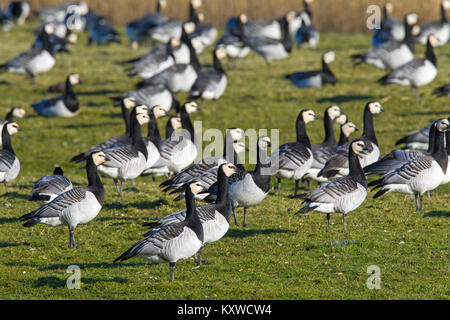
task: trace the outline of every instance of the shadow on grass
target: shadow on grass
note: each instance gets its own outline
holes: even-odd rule
[[[111,269],[127,267],[136,267],[148,265],[148,263],[146,262],[119,262],[115,263],[111,262],[84,263],[77,265],[82,269],[89,268],[93,268],[97,269],[100,268],[107,269]],[[67,268],[74,264],[55,264],[44,267],[39,268],[41,271],[50,270],[67,270]],[[119,252],[118,255],[120,254]]]
[[[17,223],[19,222],[18,217],[8,218],[0,217],[0,226],[1,224],[10,223]]]
[[[79,124],[75,125],[71,124],[72,125],[61,126],[61,128],[66,129],[74,129],[87,128],[91,128],[109,126],[113,126],[117,125],[117,123],[107,122],[106,123],[102,123],[86,124]]]
[[[396,115],[399,116],[404,117],[415,116],[447,116],[450,112],[450,110],[438,111],[433,111],[429,110],[431,111],[418,112],[406,113],[401,113]]]
[[[66,286],[66,279],[61,279],[54,276],[51,276],[47,277],[43,277],[39,278],[34,282],[33,287],[43,287],[58,288],[62,288]],[[101,282],[108,282],[125,283],[129,281],[128,279],[121,278],[117,277],[110,279],[104,279],[86,278],[82,277],[81,279],[81,283],[88,284],[93,284]]]
[[[8,198],[21,199],[28,200],[30,199],[30,195],[26,194],[22,194],[14,191],[15,192],[10,192],[6,195],[2,195],[2,199]]]
[[[432,211],[430,212],[426,213],[425,212],[424,217],[446,217],[446,218],[450,217],[450,211]]]
[[[0,248],[15,247],[24,246],[28,246],[31,244],[27,242],[19,243],[2,242],[0,242],[0,243]]]
[[[373,96],[363,95],[335,95],[337,96],[321,98],[317,99],[318,104],[319,103],[327,102],[336,103],[341,103],[358,100],[363,100],[374,99],[374,97]]]
[[[226,237],[237,238],[242,238],[249,237],[257,235],[264,235],[278,233],[296,233],[296,231],[289,230],[283,229],[231,229],[227,232]]]
[[[139,209],[153,209],[163,205],[168,205],[168,203],[166,199],[157,199],[159,200],[150,201],[146,201],[129,203],[128,206],[133,207]]]
[[[96,91],[86,91],[78,92],[77,90],[76,94],[82,96],[91,96],[102,95],[115,94],[119,94],[121,93],[117,90],[100,90]]]

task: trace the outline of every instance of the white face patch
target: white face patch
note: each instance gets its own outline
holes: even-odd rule
[[[203,22],[204,20],[204,14],[202,13],[198,13],[198,18],[200,22]]]
[[[195,25],[193,22],[186,22],[184,25],[184,29],[187,34],[190,34],[195,31],[196,26]]]
[[[342,130],[345,136],[348,137],[354,132],[358,129],[356,127],[353,123],[349,122],[350,123],[347,123],[342,126]]]
[[[407,24],[412,25],[416,24],[418,21],[418,15],[415,13],[411,13],[409,14],[408,14],[406,18]]]
[[[141,126],[149,122],[150,118],[149,118],[148,114],[144,113],[140,113],[142,114],[137,114],[136,118],[138,122]]]
[[[369,104],[369,109],[372,114],[380,114],[378,113],[382,112],[382,108],[380,103],[378,102],[373,102]]]
[[[227,54],[225,49],[221,48],[218,48],[216,51],[216,55],[219,60],[225,58]]]
[[[439,39],[436,35],[432,34],[433,35],[430,35],[428,39],[429,39],[431,45],[434,47],[438,44],[439,40]]]
[[[166,0],[159,0],[160,7],[164,9],[165,7],[166,9],[167,4]]]
[[[246,14],[241,14],[239,17],[240,20],[242,24],[246,24],[248,22],[248,18]]]
[[[24,118],[26,113],[26,111],[24,109],[20,108],[14,108],[13,112],[13,116],[19,118]]]
[[[7,130],[10,136],[11,134],[11,136],[17,133],[20,129],[17,123],[13,122],[7,124]]]
[[[448,0],[444,0],[442,3],[444,10],[450,10],[450,1]]]
[[[50,35],[51,33],[52,35],[55,30],[55,26],[51,23],[47,23],[44,27],[45,32]]]
[[[77,42],[78,38],[78,34],[74,32],[72,32],[68,37],[68,39],[69,43],[74,44]]]
[[[174,47],[178,47],[180,45],[180,41],[179,40],[175,38],[171,38],[171,46]]]
[[[327,64],[328,64],[335,60],[335,53],[332,51],[328,51],[330,52],[325,53],[323,57],[324,62]]]
[[[196,9],[200,7],[202,5],[202,1],[200,0],[191,0],[191,2],[192,6]]]
[[[335,120],[341,113],[341,111],[339,107],[337,106],[333,106],[328,109],[328,116],[333,120]]]
[[[292,21],[296,18],[297,14],[293,11],[289,11],[286,15],[286,19],[288,23]]]
[[[352,149],[354,153],[358,154],[362,152],[364,147],[364,143],[361,141],[357,141],[352,143]]]
[[[234,151],[238,154],[239,154],[245,151],[245,143],[240,141],[239,142],[235,142],[234,145]]]
[[[240,140],[244,137],[244,133],[243,129],[239,128],[233,128],[235,129],[230,129],[230,131],[229,132],[233,140],[233,141]]]
[[[198,111],[198,105],[194,102],[190,102],[185,105],[185,108],[188,114]]]
[[[128,109],[130,109],[136,106],[136,101],[134,97],[128,97],[124,99],[124,106]]]
[[[339,125],[344,125],[347,121],[347,116],[345,114],[341,113],[335,120]]]
[[[182,126],[181,119],[177,117],[174,117],[170,119],[171,123],[171,124],[174,130],[182,128]],[[170,137],[165,137],[168,138]]]
[[[386,10],[389,14],[393,12],[393,4],[389,2],[385,4],[385,6]]]
[[[421,30],[420,26],[416,25],[412,28],[411,33],[411,34],[415,36],[419,34]]]
[[[141,106],[136,106],[136,114],[148,114],[148,107],[144,105],[139,105]]]
[[[97,166],[105,162],[106,161],[106,157],[104,153],[102,152],[97,152],[92,155],[93,159],[94,162],[96,166]]]
[[[222,166],[222,168],[226,176],[228,177],[235,173],[236,171],[236,167],[234,165],[230,164],[226,164]]]
[[[190,188],[192,192],[194,195],[199,193],[203,191],[204,189],[202,185],[198,183],[192,183],[191,185],[190,183]]]
[[[449,128],[449,120],[447,119],[440,119],[437,124],[437,128],[440,132],[444,132],[448,130]]]
[[[79,79],[80,79],[78,74],[73,74],[69,76],[69,82],[73,85],[75,85],[79,84]]]
[[[258,145],[260,149],[266,149],[270,146],[271,142],[269,137],[265,136],[263,136],[258,139]]]
[[[303,119],[305,123],[308,123],[314,120],[316,120],[316,117],[314,111],[310,110],[308,110],[303,113]]]
[[[167,114],[166,110],[160,106],[156,106],[154,107],[153,108],[153,113],[155,117],[155,118],[159,119],[158,118],[166,116]]]

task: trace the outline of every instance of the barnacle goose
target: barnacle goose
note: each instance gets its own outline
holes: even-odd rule
[[[247,34],[244,29],[244,25],[247,23],[248,19],[245,14],[240,14],[238,22],[238,31],[236,35],[248,46],[256,53],[262,56],[265,60],[267,65],[270,65],[271,61],[283,59],[288,57],[292,50],[292,40],[289,31],[289,21],[294,18],[290,15],[285,16],[281,19],[282,35],[281,40],[273,39],[262,35],[254,34]]]
[[[404,149],[410,149],[427,150],[429,147],[429,135],[430,129],[432,126],[433,122],[431,122],[431,123],[421,129],[415,130],[407,134],[407,135],[396,141],[395,145],[405,144]]]
[[[428,39],[425,58],[417,58],[395,69],[378,81],[381,85],[386,85],[394,83],[404,86],[412,86],[414,96],[417,97],[417,91],[419,87],[427,84],[434,80],[438,72],[437,65],[437,59],[434,50],[438,40],[435,35],[430,35]]]
[[[8,123],[9,122],[14,122],[14,118],[24,118],[26,113],[27,112],[23,109],[18,107],[13,107],[8,113],[5,118],[5,120],[0,119],[0,133],[2,132],[4,125]],[[2,141],[1,134],[0,135],[0,145],[2,145]]]
[[[49,33],[48,38],[51,45],[52,51],[53,56],[56,52],[69,53],[71,52],[67,49],[67,43],[65,39],[65,38],[59,36],[54,32],[50,34]],[[46,31],[45,30],[45,25],[40,32],[38,34],[35,39],[35,40],[32,45],[32,49],[41,48],[43,47],[43,38]],[[56,30],[54,25],[51,23],[49,23],[53,25],[49,28],[52,28]]]
[[[329,232],[330,214],[336,212],[342,213],[343,219],[343,231],[347,232],[347,227],[346,217],[349,212],[354,210],[362,204],[367,195],[367,183],[366,178],[362,170],[358,155],[362,153],[368,148],[367,141],[363,139],[356,139],[350,143],[347,154],[347,158],[349,170],[349,176],[337,178],[329,182],[323,184],[318,188],[306,194],[298,196],[304,200],[305,206],[296,213],[306,213],[312,211],[319,211],[327,214],[326,232]]]
[[[162,11],[162,9],[166,8],[167,4],[166,0],[158,0],[156,6],[156,12],[149,13],[142,18],[131,22],[126,25],[126,34],[131,44],[133,49],[137,49],[140,43],[148,37],[148,31],[152,28],[156,26],[166,22],[168,19],[166,15]]]
[[[65,92],[66,87],[66,83],[67,77],[65,81],[62,81],[49,86],[47,89],[47,92],[52,93],[58,92],[63,93]],[[80,78],[79,74],[70,74],[77,78],[80,82]]]
[[[0,3],[0,30],[5,32],[9,32],[12,28],[14,23],[10,16],[7,12],[2,10],[1,5],[1,0]]]
[[[87,45],[95,44],[100,45],[113,42],[121,43],[120,38],[118,33],[112,25],[104,19],[100,19],[90,30],[90,35],[88,40]]]
[[[109,159],[99,166],[98,170],[102,173],[112,178],[117,189],[120,197],[122,196],[122,190],[124,181],[130,179],[134,179],[141,175],[147,163],[148,155],[147,146],[142,136],[141,127],[144,124],[149,122],[148,110],[147,108],[145,113],[137,113],[136,110],[137,106],[131,113],[130,117],[131,121],[130,131],[131,137],[131,144],[115,145],[103,151]],[[118,184],[118,180],[120,180],[120,187]]]
[[[374,186],[374,189],[379,189],[373,198],[377,198],[388,192],[394,191],[399,193],[414,194],[416,199],[416,207],[417,211],[423,211],[423,195],[426,191],[430,191],[436,189],[445,180],[445,176],[448,169],[448,163],[449,159],[445,147],[445,131],[449,130],[449,119],[441,119],[436,122],[435,143],[435,149],[431,155],[426,155],[417,158],[410,161],[379,179],[371,182],[368,186]]]
[[[48,7],[41,8],[38,12],[38,15],[41,20],[47,22],[63,22],[66,15],[68,11],[75,12],[80,15],[86,15],[89,11],[88,5],[83,1],[81,2],[65,2],[59,5]]]
[[[79,112],[79,103],[75,93],[73,91],[73,87],[79,83],[79,76],[76,74],[72,74],[67,77],[66,81],[65,90],[64,94],[50,99],[45,99],[37,103],[31,105],[36,112],[45,117],[71,117],[76,116]]]
[[[7,122],[3,127],[1,133],[2,137],[3,147],[0,151],[0,182],[3,182],[5,186],[5,195],[8,194],[8,182],[14,180],[18,176],[20,169],[20,162],[15,153],[12,146],[11,136],[15,134],[21,130],[16,122]]]
[[[351,134],[359,130],[354,123],[350,122],[347,121],[347,117],[345,114],[341,114],[336,120],[337,123],[341,124],[340,135],[340,137],[338,143],[338,147],[342,146],[343,145],[349,141],[348,138]]]
[[[450,20],[446,16],[446,10],[450,10],[450,0],[443,0],[440,5],[441,16],[441,20],[439,21],[430,22],[422,26],[421,27],[421,31],[417,38],[418,41],[423,44],[426,44],[429,36],[433,34],[437,37],[436,46],[442,46],[449,42],[450,36]]]
[[[160,173],[160,172],[167,173],[171,172],[178,173],[192,163],[197,156],[196,138],[193,125],[189,115],[200,110],[195,102],[186,102],[182,107],[180,111],[180,115],[182,126],[181,132],[174,132],[169,139],[164,142],[159,150],[160,152],[160,157],[156,163],[150,168],[146,169],[145,174]]]
[[[30,13],[30,5],[25,1],[13,1],[8,4],[7,10],[7,14],[11,17],[12,20],[17,22],[18,25],[23,25],[28,17]]]
[[[236,172],[237,168],[232,164],[228,163],[224,163],[219,166],[216,177],[218,191],[216,200],[214,204],[201,205],[196,207],[196,211],[202,224],[204,233],[204,239],[203,244],[210,243],[220,240],[225,235],[229,228],[229,224],[232,212],[231,204],[228,191],[229,187],[229,177]],[[143,226],[154,228],[160,228],[167,225],[184,221],[186,218],[186,210],[185,210],[171,214],[165,217],[156,222],[143,224]],[[202,246],[197,255],[197,261],[199,267],[202,263]],[[201,192],[194,196],[201,195]],[[152,234],[151,230],[147,235]]]
[[[21,53],[4,64],[0,66],[0,71],[12,72],[22,74],[28,74],[30,77],[33,84],[34,82],[34,78],[37,74],[49,71],[55,65],[55,60],[51,43],[49,41],[49,36],[53,31],[52,25],[45,25],[45,32],[42,39],[43,43],[42,48],[30,49]]]
[[[100,211],[104,202],[104,187],[97,171],[97,167],[109,159],[102,152],[97,152],[92,154],[88,157],[86,168],[88,183],[88,187],[76,187],[62,193],[50,202],[31,212],[20,217],[19,221],[27,221],[22,225],[25,227],[31,227],[39,223],[43,223],[52,226],[57,226],[63,224],[68,225],[69,233],[69,247],[72,248],[76,246],[74,235],[76,227],[80,224],[85,224],[94,219]]]
[[[29,199],[32,201],[43,201],[50,202],[54,200],[57,196],[73,188],[71,181],[65,177],[63,171],[61,167],[55,167],[52,175],[47,175],[42,177],[35,182],[32,189],[32,197]]]
[[[206,47],[211,46],[214,42],[218,35],[218,30],[211,25],[203,23],[204,17],[203,13],[198,13],[197,18],[195,30],[193,33],[189,34],[189,37],[193,44],[197,54],[201,54]]]
[[[273,167],[277,168],[276,172],[274,172],[278,181],[278,193],[280,196],[281,188],[281,179],[295,179],[295,188],[294,195],[296,195],[298,190],[298,182],[306,173],[311,167],[313,160],[313,155],[311,149],[311,144],[306,131],[306,124],[314,120],[318,120],[318,118],[311,109],[302,109],[299,114],[296,121],[296,134],[297,138],[295,142],[286,143],[281,146],[271,154],[270,159]]]
[[[143,239],[134,244],[124,253],[113,261],[124,261],[136,256],[142,256],[151,261],[156,263],[161,262],[169,262],[170,270],[170,282],[174,282],[174,275],[175,265],[178,260],[189,258],[198,252],[203,245],[204,237],[204,232],[200,218],[196,209],[194,195],[204,190],[203,187],[196,183],[191,183],[186,191],[186,218],[181,222],[169,224],[157,229],[150,233]]]
[[[299,16],[300,23],[300,27],[296,30],[295,34],[295,38],[297,46],[302,46],[315,48],[320,40],[320,34],[316,28],[312,24],[312,13],[308,5],[308,1],[304,1],[304,5],[305,9]]]
[[[226,33],[221,37],[219,39],[216,43],[215,48],[221,48],[225,49],[228,58],[234,61],[246,57],[250,51],[250,48],[238,37],[230,33]]]
[[[405,16],[404,21],[404,26],[406,35],[403,41],[394,40],[385,42],[379,46],[370,49],[361,54],[355,54],[350,57],[356,60],[354,66],[358,65],[362,63],[366,63],[381,69],[387,68],[394,69],[414,59],[415,43],[413,36],[415,32],[414,24],[418,22],[418,16],[414,13],[410,13]]]
[[[160,105],[167,111],[172,109],[179,110],[179,102],[174,94],[170,92],[167,88],[156,86],[145,86],[147,87],[140,88],[136,90],[130,91],[122,95],[122,98],[127,97],[132,97],[136,100],[137,104],[140,104],[148,106]],[[116,100],[117,98],[113,96],[112,100]]]
[[[374,48],[379,46],[385,42],[394,41],[402,41],[405,37],[405,30],[403,27],[402,21],[398,19],[390,17],[390,15],[393,11],[393,3],[387,2],[383,7],[383,17],[380,23],[380,29],[375,29],[374,34],[372,38],[372,45]]]
[[[203,71],[199,72],[197,78],[191,88],[189,92],[189,99],[195,100],[196,99],[204,99],[213,100],[213,109],[214,109],[216,101],[222,96],[226,89],[227,85],[227,78],[225,70],[224,70],[220,61],[222,59],[226,56],[226,52],[220,48],[216,48],[213,52],[213,62],[214,68],[213,70]]]
[[[450,83],[448,83],[438,88],[433,91],[433,94],[438,95],[442,97],[450,97]]]
[[[379,160],[380,152],[373,124],[373,116],[384,111],[380,103],[376,102],[368,102],[364,108],[363,123],[364,127],[362,136],[360,138],[365,142],[365,150],[359,154],[360,162],[363,168]],[[329,158],[324,166],[318,174],[318,178],[322,176],[329,179],[335,177],[337,174],[342,175],[347,175],[349,171],[347,157],[348,159],[348,143],[338,148],[334,154]]]
[[[334,85],[337,80],[335,76],[331,70],[330,71],[329,65],[335,58],[335,54],[333,51],[329,51],[322,56],[322,70],[306,71],[300,72],[296,72],[291,74],[285,75],[285,78],[291,80],[297,88],[307,88],[311,87],[320,88],[326,84],[330,84]]]

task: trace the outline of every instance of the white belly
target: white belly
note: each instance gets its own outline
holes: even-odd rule
[[[102,207],[93,193],[89,192],[86,192],[86,197],[84,200],[74,204],[62,212],[61,219],[67,224],[71,226],[75,226],[79,224],[83,224],[87,223],[96,217],[100,211]]]
[[[181,259],[185,259],[190,257],[197,253],[200,248],[201,248],[202,244],[193,230],[187,227],[184,227],[183,233],[176,238],[170,240],[165,243],[162,249],[161,256],[164,260],[171,262],[175,262]]]
[[[204,231],[204,243],[209,243],[214,242],[220,239],[225,235],[229,228],[229,223],[228,223],[223,215],[217,212],[215,214],[215,218],[216,219],[207,221],[202,224]]]
[[[247,174],[245,178],[242,180],[233,184],[229,188],[229,193],[230,199],[234,207],[241,206],[246,207],[253,206],[258,204],[266,197],[267,193],[264,193],[254,182],[250,174]]]
[[[36,56],[27,63],[26,68],[30,74],[31,74],[35,75],[40,73],[49,71],[54,65],[55,64],[55,60],[53,56],[48,52],[46,50],[42,50],[41,53]]]

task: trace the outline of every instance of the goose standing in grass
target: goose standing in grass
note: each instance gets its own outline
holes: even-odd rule
[[[434,48],[438,41],[435,35],[430,35],[428,39],[425,58],[417,58],[395,69],[378,81],[381,85],[386,85],[394,83],[404,86],[412,86],[414,96],[417,97],[417,91],[420,86],[426,85],[434,80],[438,72],[437,65],[437,58],[434,52]]]
[[[373,198],[377,198],[386,193],[394,191],[399,193],[414,194],[416,201],[416,207],[417,211],[423,211],[423,194],[428,191],[434,190],[445,180],[445,176],[448,168],[448,156],[445,147],[445,131],[449,130],[449,119],[441,119],[436,123],[435,146],[435,151],[430,155],[425,155],[410,161],[379,179],[371,182],[368,186],[374,186],[374,189],[379,189]]]
[[[0,119],[0,134],[2,132],[4,125],[8,123],[9,122],[14,122],[14,118],[20,118],[20,119],[25,117],[26,112],[24,109],[17,107],[13,107],[8,113],[5,118],[5,120],[2,120]],[[0,135],[0,145],[2,145],[2,139],[1,134]]]
[[[115,145],[103,151],[108,159],[108,160],[99,166],[98,170],[102,173],[112,178],[116,187],[120,197],[122,197],[122,190],[124,181],[130,179],[132,180],[140,176],[145,168],[147,162],[148,156],[147,146],[142,136],[141,127],[144,124],[149,122],[148,109],[145,109],[145,113],[136,113],[136,107],[131,113],[130,117],[131,121],[130,131],[131,137],[131,144]],[[120,179],[120,186],[119,188],[118,181]]]
[[[285,143],[272,153],[270,160],[273,166],[278,169],[274,173],[278,181],[278,196],[281,192],[281,179],[295,179],[295,188],[294,195],[296,195],[298,190],[298,182],[306,173],[310,169],[313,162],[313,155],[311,149],[311,144],[306,131],[306,124],[314,120],[318,120],[318,117],[314,113],[314,111],[307,109],[302,109],[299,114],[296,121],[296,134],[297,138],[295,142]]]
[[[79,83],[79,76],[76,74],[72,74],[67,77],[66,81],[65,90],[64,94],[50,99],[45,99],[37,103],[31,105],[36,112],[41,115],[45,117],[71,117],[76,116],[79,112],[79,103],[76,95],[72,88]]]
[[[20,169],[20,162],[13,149],[12,145],[11,136],[15,134],[21,130],[16,122],[9,122],[4,124],[1,132],[2,137],[3,147],[0,151],[0,182],[3,182],[5,186],[5,195],[9,194],[8,193],[8,182],[14,180],[18,176]]]
[[[223,163],[218,167],[216,180],[218,187],[217,197],[214,204],[209,204],[196,207],[196,211],[201,221],[204,233],[204,239],[203,244],[210,243],[220,240],[225,235],[229,228],[229,224],[232,212],[231,204],[228,191],[229,189],[229,177],[236,172],[237,168],[233,164],[227,163]],[[157,222],[144,224],[143,226],[154,228],[160,228],[168,224],[183,222],[186,218],[186,210],[185,210],[169,215],[161,219]],[[198,266],[201,266],[203,245],[197,253],[197,259]],[[147,235],[152,234],[151,230]]]
[[[70,53],[70,52],[67,48],[67,42],[64,38],[60,37],[54,32],[48,35],[50,44],[51,44],[52,52],[51,52],[53,55],[58,52],[65,53]],[[43,47],[43,39],[45,32],[45,26],[38,34],[34,41],[32,45],[32,49],[41,48]],[[51,28],[55,28],[53,24]]]
[[[214,42],[218,35],[217,29],[211,25],[203,23],[204,19],[204,15],[201,13],[197,14],[198,20],[196,27],[194,32],[189,35],[189,37],[193,44],[195,48],[197,54],[201,54],[206,47],[211,46]]]
[[[364,127],[362,136],[360,138],[365,142],[365,150],[359,153],[360,163],[363,168],[379,160],[380,153],[373,123],[373,116],[384,111],[380,103],[376,102],[368,102],[364,109],[363,121]],[[348,144],[344,144],[329,158],[324,166],[318,174],[318,177],[332,178],[339,174],[340,175],[347,175],[349,171],[347,157],[348,159]]]
[[[448,83],[438,88],[433,91],[434,94],[443,97],[450,97],[450,83]]]
[[[285,78],[291,80],[297,88],[311,88],[309,87],[320,88],[326,84],[330,84],[335,85],[337,80],[335,76],[329,67],[330,63],[335,60],[335,53],[332,51],[325,53],[322,57],[322,70],[306,71],[300,72],[296,72],[291,74],[285,75]]]
[[[225,50],[218,48],[213,51],[213,62],[214,68],[213,70],[203,71],[198,73],[198,76],[191,88],[189,92],[189,99],[195,100],[198,99],[203,99],[213,100],[213,110],[218,99],[222,96],[226,89],[227,85],[227,76],[225,71],[222,66],[220,60],[226,57],[226,53]]]
[[[7,11],[7,13],[11,18],[14,21],[19,25],[23,25],[28,17],[30,13],[30,5],[25,1],[13,1],[8,4]]]
[[[417,38],[418,41],[423,44],[426,44],[429,36],[433,34],[437,37],[436,46],[442,46],[448,43],[450,36],[450,20],[447,18],[446,13],[447,10],[450,10],[450,0],[443,0],[440,5],[441,17],[441,21],[436,21],[430,22],[426,24],[421,27],[421,31]]]
[[[54,66],[56,61],[53,55],[53,49],[49,39],[49,34],[53,33],[53,29],[51,25],[46,25],[44,29],[45,31],[42,40],[43,40],[43,44],[41,48],[30,49],[21,53],[4,64],[0,66],[0,71],[12,72],[22,74],[28,74],[33,84],[34,83],[34,79],[37,74],[47,72]]]
[[[42,177],[35,182],[33,186],[32,193],[31,201],[46,201],[47,203],[53,201],[56,197],[65,192],[73,188],[71,181],[65,177],[63,171],[61,167],[55,167],[52,175],[47,175]]]
[[[230,33],[226,33],[217,41],[215,47],[218,48],[222,48],[227,52],[227,57],[235,63],[237,59],[241,59],[247,56],[250,51],[250,48],[238,37]]]
[[[52,226],[57,226],[63,224],[68,225],[69,233],[69,247],[73,249],[76,245],[74,234],[76,227],[80,224],[86,224],[95,218],[102,208],[104,201],[104,187],[97,171],[97,167],[109,159],[102,152],[97,152],[90,155],[87,160],[86,168],[88,183],[88,187],[81,187],[73,188],[61,194],[50,202],[31,212],[20,217],[19,221],[27,221],[22,225],[25,227],[31,227],[39,223],[43,223]]]
[[[381,45],[386,42],[395,41],[402,41],[405,37],[405,30],[403,27],[402,21],[398,19],[390,17],[393,11],[394,7],[392,3],[388,2],[383,6],[383,17],[380,23],[380,29],[374,29],[374,33],[372,39],[372,46],[375,48]]]
[[[368,50],[361,54],[355,54],[351,56],[353,59],[357,60],[354,65],[358,65],[362,63],[366,63],[381,69],[388,68],[393,70],[414,59],[415,43],[414,38],[414,34],[417,34],[416,28],[420,29],[418,26],[414,27],[418,20],[418,16],[414,13],[410,13],[405,16],[404,25],[406,35],[403,41],[394,40],[386,42],[377,47]]]
[[[343,231],[347,233],[347,225],[346,218],[347,214],[360,206],[367,196],[367,183],[366,178],[362,170],[358,155],[365,151],[368,147],[367,142],[363,139],[356,139],[350,143],[348,151],[348,162],[349,172],[348,176],[337,178],[329,182],[323,184],[318,188],[306,194],[298,196],[304,200],[305,206],[296,213],[307,213],[311,211],[319,211],[327,214],[326,232],[329,232],[330,214],[336,212],[342,213],[343,219]]]
[[[189,258],[197,253],[202,248],[204,239],[204,232],[200,218],[196,209],[194,195],[203,191],[203,187],[197,183],[191,183],[186,191],[186,218],[181,222],[169,224],[155,230],[149,234],[144,239],[139,241],[134,244],[124,253],[113,261],[124,261],[136,256],[142,256],[151,261],[156,263],[161,262],[169,262],[170,268],[170,282],[174,282],[174,275],[175,265],[178,260]]]
[[[119,99],[127,97],[132,97],[136,100],[137,104],[149,106],[159,105],[163,107],[166,111],[170,111],[172,109],[179,110],[179,102],[176,96],[170,92],[167,88],[155,86],[147,86],[136,90],[129,91],[122,95]],[[117,97],[113,97],[112,100],[117,100]]]

